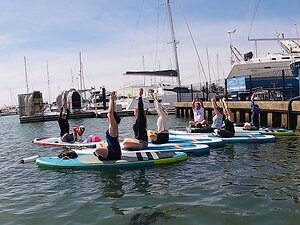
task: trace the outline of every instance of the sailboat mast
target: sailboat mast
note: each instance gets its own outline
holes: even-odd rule
[[[48,89],[48,104],[51,104],[50,89],[50,80],[49,73],[48,64],[48,60],[47,62],[47,75]]]
[[[177,46],[178,42],[176,41],[174,28],[172,15],[170,3],[170,0],[167,0],[167,7],[169,16],[171,32],[172,34],[172,41],[174,52],[175,61],[176,65],[176,69],[178,73],[177,77],[178,85],[181,86],[180,74],[179,69],[179,63],[178,59]]]
[[[79,53],[80,67],[79,76],[80,80],[79,78],[80,84],[80,90],[82,90],[83,89],[82,84],[82,67],[81,56],[81,52]]]
[[[81,53],[79,53],[80,63],[80,88],[83,92],[84,90],[84,94],[86,100],[85,85],[83,70],[82,61]]]
[[[27,95],[29,92],[28,81],[27,72],[26,59],[25,55],[24,57],[25,74],[26,86]]]

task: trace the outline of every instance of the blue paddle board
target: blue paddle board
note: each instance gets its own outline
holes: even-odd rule
[[[235,133],[234,137],[227,138],[223,138],[221,139],[226,143],[261,143],[272,142],[276,139],[274,135],[267,135],[259,133]],[[216,137],[220,138],[222,137],[216,136],[215,136],[212,134],[191,133],[189,133],[185,132],[187,131],[180,131],[172,130],[168,132],[173,134],[171,135],[175,135],[179,137],[189,136],[193,138],[194,141],[201,140],[202,138],[209,137]]]

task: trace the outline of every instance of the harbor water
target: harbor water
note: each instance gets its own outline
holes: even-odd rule
[[[251,224],[294,225],[299,224],[300,218],[300,139],[293,137],[286,137],[278,139],[273,143],[257,144],[228,144],[221,148],[211,149],[210,155],[199,157],[190,157],[185,161],[164,166],[121,170],[66,172],[39,169],[34,163],[19,164],[21,159],[35,155],[46,156],[57,156],[62,150],[58,148],[47,148],[34,145],[30,142],[36,137],[59,136],[59,130],[57,121],[20,124],[18,116],[0,117],[1,136],[0,165],[0,225],[10,225],[59,224],[63,225],[88,224],[123,224],[133,225],[170,224],[216,224],[244,225]],[[71,125],[84,125],[86,129],[85,137],[91,134],[97,134],[103,137],[107,126],[107,119],[93,118],[91,119],[70,120]],[[133,136],[132,125],[134,117],[124,117],[120,125],[120,139]],[[186,119],[177,119],[170,115],[170,124],[173,129],[183,129],[186,123]],[[148,129],[156,129],[156,116],[148,116]]]

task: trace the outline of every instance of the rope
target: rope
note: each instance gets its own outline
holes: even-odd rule
[[[250,26],[248,35],[248,39],[250,39],[250,35],[252,27],[256,14],[257,13],[260,2],[260,0],[257,0],[256,5],[256,7],[252,18]]]
[[[183,13],[183,9],[182,9],[180,1],[178,0],[178,4],[180,8],[182,14],[186,25],[190,36],[195,50],[198,58],[199,63],[201,67],[201,70],[205,79],[206,83],[207,82],[207,78],[205,74],[204,68],[202,62],[200,58],[199,51],[198,53],[197,47],[195,43],[194,39],[189,26],[187,22],[187,20],[185,14]]]

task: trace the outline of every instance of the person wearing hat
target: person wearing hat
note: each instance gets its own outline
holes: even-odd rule
[[[82,125],[78,126],[73,127],[73,136],[75,141],[79,141],[80,142],[82,141],[82,137],[85,130],[85,127]]]

